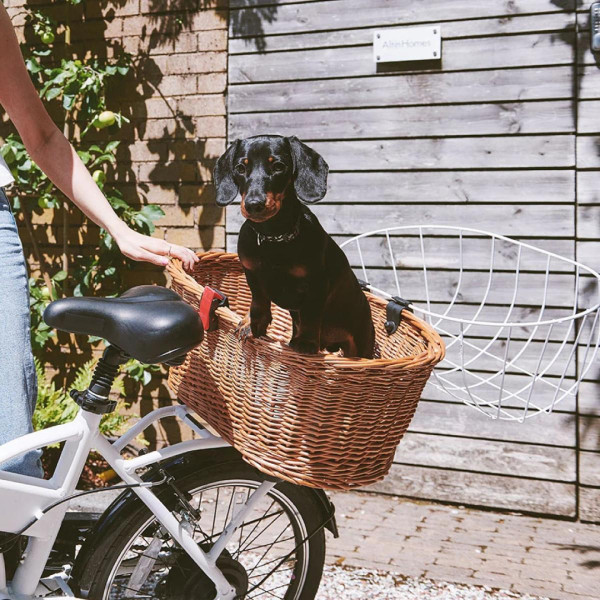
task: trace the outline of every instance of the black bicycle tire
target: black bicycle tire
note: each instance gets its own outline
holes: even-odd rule
[[[148,508],[138,499],[135,507],[128,510],[119,524],[105,531],[93,541],[93,551],[88,553],[84,564],[78,565],[80,588],[87,590],[89,600],[103,600],[114,563],[121,555],[122,551],[130,542],[131,538],[147,520],[151,514]],[[195,489],[204,485],[232,479],[248,480],[259,483],[265,480],[264,476],[255,469],[243,462],[237,462],[183,474],[175,484],[183,491]],[[316,531],[322,524],[320,520],[321,510],[311,490],[285,482],[281,482],[275,487],[288,498],[301,516],[306,529],[310,533]],[[302,589],[297,600],[314,600],[321,581],[325,557],[325,534],[322,528],[308,542],[308,567]]]

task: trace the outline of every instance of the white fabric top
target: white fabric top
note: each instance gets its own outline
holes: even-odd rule
[[[14,182],[14,179],[4,159],[0,155],[0,187],[6,186]]]

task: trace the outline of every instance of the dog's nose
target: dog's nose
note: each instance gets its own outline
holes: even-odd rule
[[[251,199],[247,198],[244,203],[246,211],[250,214],[257,214],[263,211],[266,203],[264,198]]]

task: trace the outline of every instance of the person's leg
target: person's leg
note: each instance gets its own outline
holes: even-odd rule
[[[7,199],[0,187],[0,445],[32,431],[32,417],[37,397],[37,381],[30,341],[30,312],[27,269],[18,230]],[[43,476],[39,451],[34,451],[1,464],[0,469],[17,473],[38,477]]]

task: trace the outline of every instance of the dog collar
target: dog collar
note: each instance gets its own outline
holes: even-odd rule
[[[275,235],[267,235],[260,232],[253,228],[257,236],[257,242],[259,246],[265,242],[281,243],[285,243],[290,242],[297,238],[299,234],[299,229],[300,217],[299,217],[292,231],[283,234]]]

